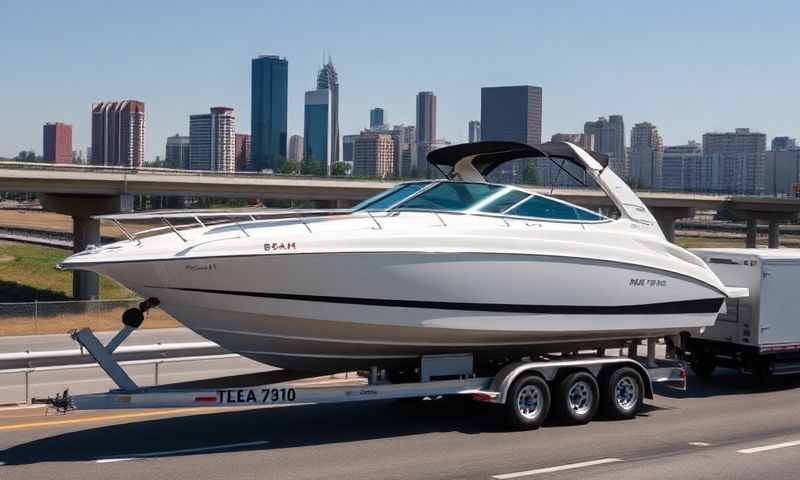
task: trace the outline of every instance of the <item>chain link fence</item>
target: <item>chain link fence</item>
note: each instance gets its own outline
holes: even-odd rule
[[[96,331],[121,329],[121,316],[126,309],[138,306],[142,299],[119,300],[64,301],[46,302],[0,303],[0,336],[30,335],[60,333],[64,333],[70,330],[89,327]],[[146,313],[142,328],[167,328],[181,325],[161,309],[153,308]]]

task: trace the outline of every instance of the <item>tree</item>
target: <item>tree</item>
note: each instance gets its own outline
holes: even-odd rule
[[[314,160],[304,160],[301,165],[301,173],[304,175],[321,176],[325,176],[327,172],[321,162]]]
[[[537,164],[535,160],[529,160],[525,166],[525,171],[522,179],[522,183],[528,185],[534,185],[539,183],[539,179],[537,167]]]
[[[331,173],[332,176],[347,176],[350,171],[350,164],[343,162],[337,162],[332,166]]]
[[[278,169],[278,173],[288,175],[295,175],[299,173],[301,168],[299,163],[295,161],[291,161],[287,160],[282,163]]]

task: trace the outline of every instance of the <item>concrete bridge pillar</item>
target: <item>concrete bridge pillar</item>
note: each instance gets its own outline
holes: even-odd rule
[[[107,196],[79,195],[71,194],[43,194],[40,199],[42,205],[45,210],[72,216],[73,222],[73,252],[79,252],[85,250],[90,244],[99,245],[101,241],[100,222],[90,217],[97,215],[133,211],[133,195]],[[99,292],[99,280],[96,273],[83,271],[73,271],[73,297],[77,300],[89,300],[98,298]]]
[[[768,238],[768,248],[780,248],[780,226],[779,222],[775,220],[771,220],[769,223]]]
[[[766,210],[762,205],[754,205],[753,208],[745,208],[739,205],[728,210],[731,215],[738,220],[746,220],[746,248],[757,248],[758,220],[769,221],[768,238],[768,244],[769,248],[780,248],[780,224],[788,222],[797,218],[798,213],[787,209],[787,211],[780,211]]]
[[[746,220],[746,235],[745,248],[757,248],[757,219],[751,218]]]
[[[677,219],[688,218],[695,216],[695,209],[691,207],[650,207],[649,209],[657,221],[664,235],[668,241],[674,243],[675,239],[675,223]]]

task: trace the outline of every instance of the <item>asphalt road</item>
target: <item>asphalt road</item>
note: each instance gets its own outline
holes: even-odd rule
[[[393,479],[397,478],[454,479],[569,478],[796,479],[800,470],[800,379],[785,380],[768,387],[753,387],[746,376],[724,371],[710,382],[690,378],[692,389],[687,393],[662,390],[638,418],[626,422],[598,419],[585,426],[548,425],[534,432],[506,432],[496,411],[454,400],[303,406],[285,408],[76,412],[63,416],[43,416],[41,409],[0,410],[0,477],[4,479],[124,478],[261,479]]]

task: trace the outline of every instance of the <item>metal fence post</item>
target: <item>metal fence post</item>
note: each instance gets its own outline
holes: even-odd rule
[[[158,361],[154,363],[154,382],[155,386],[159,386],[159,369],[160,361],[159,363]]]
[[[34,329],[38,334],[38,301],[34,299]]]
[[[30,370],[26,370],[25,373],[25,402],[26,404],[30,404],[31,399],[30,392]]]

